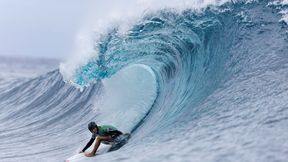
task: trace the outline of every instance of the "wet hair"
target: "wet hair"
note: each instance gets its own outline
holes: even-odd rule
[[[91,122],[88,124],[88,128],[91,133],[93,129],[96,128],[97,128],[97,124],[95,122]]]

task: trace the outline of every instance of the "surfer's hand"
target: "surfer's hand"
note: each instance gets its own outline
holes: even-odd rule
[[[91,157],[96,155],[92,153],[91,153],[85,153],[86,158],[87,157]]]

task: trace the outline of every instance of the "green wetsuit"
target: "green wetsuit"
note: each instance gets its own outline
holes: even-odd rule
[[[92,137],[94,134],[95,138],[98,136],[107,136],[112,135],[114,134],[110,132],[116,131],[118,130],[114,127],[110,125],[101,125],[103,126],[98,126],[98,133],[93,133]]]
[[[111,136],[113,138],[112,141],[108,141],[111,142],[113,142],[113,139],[114,139],[118,136],[122,134],[122,132],[118,131],[114,126],[108,125],[101,125],[103,126],[98,126],[98,132],[96,133],[92,133],[92,136],[90,140],[87,144],[83,149],[82,151],[85,152],[85,150],[89,148],[93,143],[97,136]]]

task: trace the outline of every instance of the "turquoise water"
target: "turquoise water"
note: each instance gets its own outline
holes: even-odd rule
[[[98,52],[84,63],[80,64],[69,78],[57,70],[16,85],[8,85],[2,88],[0,95],[1,112],[0,119],[1,159],[8,161],[61,161],[77,153],[88,142],[90,135],[86,127],[91,119],[101,124],[112,124],[124,132],[133,132],[129,143],[117,151],[92,158],[88,158],[84,161],[205,161],[286,161],[288,153],[288,132],[286,131],[288,115],[288,82],[288,60],[287,25],[279,12],[288,6],[276,4],[271,5],[271,1],[227,3],[218,7],[208,7],[199,13],[188,9],[181,12],[168,9],[147,14],[133,25],[126,35],[120,34],[117,27],[111,29],[94,44]]]

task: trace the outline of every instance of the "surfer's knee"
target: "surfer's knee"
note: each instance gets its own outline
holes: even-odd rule
[[[99,137],[96,137],[96,141],[102,142],[100,141],[103,140]]]

